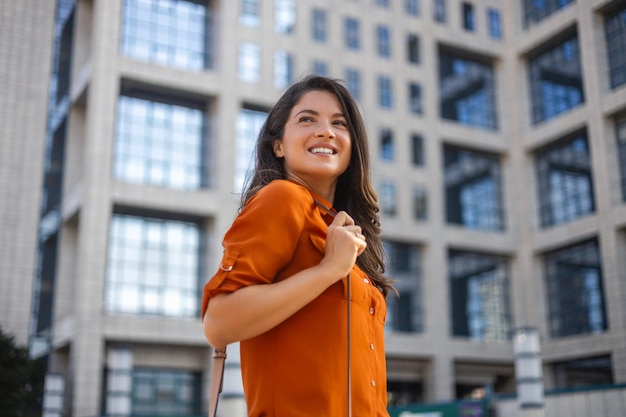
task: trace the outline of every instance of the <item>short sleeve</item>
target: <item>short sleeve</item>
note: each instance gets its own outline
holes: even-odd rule
[[[311,199],[305,188],[287,181],[274,181],[263,188],[251,198],[235,220],[225,235],[223,241],[224,251],[216,273],[206,284],[203,292],[202,311],[203,315],[210,297],[218,294],[232,292],[245,286],[272,283],[277,274],[289,263],[292,258],[304,227],[306,211]]]

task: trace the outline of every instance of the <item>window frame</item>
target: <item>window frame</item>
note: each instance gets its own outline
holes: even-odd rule
[[[151,1],[148,9],[141,9],[137,0],[125,0],[123,5],[120,41],[120,51],[122,55],[135,59],[156,64],[168,66],[190,71],[203,71],[212,66],[209,40],[211,32],[211,10],[202,2],[194,0],[162,0],[158,2]],[[164,19],[168,20],[167,30],[160,30],[166,23],[154,24]],[[190,13],[193,9],[197,13]],[[181,15],[185,18],[183,23]]]
[[[238,63],[237,74],[239,81],[251,83],[258,83],[261,78],[262,63],[261,60],[261,46],[256,43],[248,41],[239,42],[238,49]]]
[[[450,249],[448,253],[448,280],[450,287],[451,326],[450,331],[452,336],[468,338],[472,340],[505,343],[509,341],[513,323],[511,307],[510,282],[510,269],[508,260],[504,256],[461,250]],[[481,295],[485,293],[492,296],[492,304],[487,306],[485,304],[475,305],[482,299],[475,300],[470,297],[473,288],[477,285],[486,285],[493,285],[501,290],[488,292],[482,288],[477,293],[475,288],[473,294]],[[490,321],[486,315],[480,316],[489,306],[492,314]],[[481,324],[492,324],[492,328],[486,330]]]
[[[591,155],[588,138],[585,130],[571,135],[537,151],[535,155],[535,169],[537,181],[539,216],[539,223],[542,228],[546,228],[568,223],[590,215],[596,210],[593,180],[593,173]],[[573,204],[573,206],[555,206],[559,202]],[[584,199],[580,196],[586,189],[588,193]],[[574,179],[579,179],[578,183],[572,183]],[[559,184],[561,188],[555,189]],[[554,176],[559,173],[563,175]],[[576,148],[581,148],[577,152]]]
[[[347,49],[357,51],[361,49],[360,40],[360,22],[357,18],[346,16],[344,19],[344,39],[345,45]]]
[[[107,254],[105,305],[106,312],[111,315],[126,314],[179,318],[199,318],[204,271],[204,224],[200,219],[183,216],[174,217],[170,214],[148,212],[130,208],[118,207],[112,216],[109,228],[109,240]],[[188,260],[190,264],[182,264],[182,260]],[[179,300],[177,311],[174,300]],[[178,298],[174,298],[173,294],[178,294]]]
[[[328,37],[327,34],[328,29],[327,16],[326,10],[317,7],[312,9],[312,19],[311,23],[312,37],[315,42],[320,43],[325,43]]]
[[[546,295],[546,316],[550,338],[556,338],[587,334],[596,334],[605,332],[608,328],[606,304],[600,248],[597,238],[574,244],[547,253],[543,255],[544,280]],[[584,323],[582,311],[595,301],[584,298],[579,300],[579,296],[586,296],[596,298],[597,309],[594,319],[587,317],[587,320],[599,320],[602,322],[596,324],[599,328],[592,329],[589,323]],[[592,269],[596,271],[596,297],[592,297],[589,285],[591,281],[585,272],[589,273]],[[582,272],[583,276],[579,276]]]

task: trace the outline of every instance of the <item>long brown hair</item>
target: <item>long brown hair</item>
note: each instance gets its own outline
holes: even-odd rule
[[[367,248],[357,259],[356,263],[381,289],[385,297],[391,291],[396,292],[390,279],[385,276],[384,250],[380,236],[379,209],[377,198],[370,181],[370,160],[367,134],[361,114],[356,103],[350,93],[338,80],[322,76],[310,75],[289,87],[274,105],[261,129],[256,143],[254,172],[247,180],[243,190],[240,207],[243,207],[250,197],[274,179],[287,179],[282,158],[275,157],[272,145],[275,140],[282,139],[286,123],[291,111],[305,93],[312,91],[325,91],[334,95],[339,102],[348,125],[352,146],[349,168],[339,176],[334,198],[334,208],[339,211],[346,211],[362,229],[367,241]]]

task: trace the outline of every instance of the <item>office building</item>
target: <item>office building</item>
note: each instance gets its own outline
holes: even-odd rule
[[[527,325],[540,330],[546,389],[626,383],[626,48],[626,2],[570,0],[236,0],[59,0],[57,11],[46,5],[51,38],[42,53],[42,65],[26,63],[33,77],[47,68],[50,84],[48,115],[37,100],[37,116],[45,118],[46,131],[28,130],[26,138],[7,137],[32,143],[43,171],[27,173],[42,185],[37,248],[25,254],[23,281],[32,283],[31,352],[49,357],[49,371],[64,380],[64,416],[179,414],[202,414],[207,407],[211,352],[204,338],[199,315],[200,291],[221,257],[220,239],[236,214],[239,191],[249,165],[254,139],[268,109],[291,81],[312,72],[342,79],[360,103],[368,128],[390,276],[395,277],[400,298],[390,297],[387,324],[389,406],[516,392],[511,332]],[[31,32],[42,43],[45,25]],[[12,278],[3,271],[1,289]],[[33,19],[40,12],[23,8]]]

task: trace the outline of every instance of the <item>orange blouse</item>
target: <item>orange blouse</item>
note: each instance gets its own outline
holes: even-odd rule
[[[347,311],[346,298],[348,280],[350,285],[351,331],[351,383],[353,417],[387,417],[386,366],[384,348],[384,325],[386,317],[386,303],[380,290],[373,284],[359,267],[354,265],[349,277],[335,283],[314,300],[280,324],[265,333],[240,343],[243,384],[249,417],[294,417],[345,416],[347,407]],[[224,252],[219,269],[204,287],[202,313],[206,310],[209,298],[217,294],[228,293],[249,285],[268,284],[288,278],[297,272],[320,263],[324,254],[326,231],[332,218],[316,205],[314,198],[327,206],[328,202],[299,184],[285,180],[276,180],[264,187],[249,200],[224,237]]]

